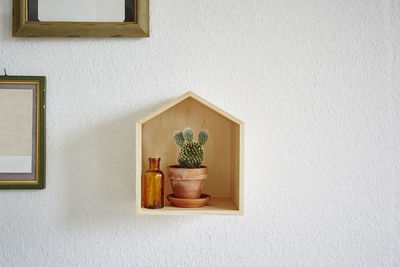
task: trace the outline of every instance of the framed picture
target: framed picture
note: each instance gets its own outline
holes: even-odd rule
[[[45,141],[45,85],[46,81],[45,77],[11,76],[0,76],[0,189],[45,189],[45,158],[46,154]]]
[[[78,1],[62,0],[13,0],[13,36],[16,37],[132,37],[149,37],[149,0],[82,0]]]

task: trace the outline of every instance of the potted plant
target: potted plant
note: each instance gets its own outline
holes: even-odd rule
[[[170,179],[173,192],[175,198],[190,199],[199,199],[201,196],[204,182],[207,178],[208,171],[208,167],[200,165],[204,159],[204,151],[203,147],[208,139],[208,131],[203,129],[199,133],[198,142],[193,141],[193,131],[189,128],[185,128],[183,132],[179,131],[174,132],[173,137],[174,141],[180,148],[178,159],[179,165],[172,165],[167,168],[168,178]]]

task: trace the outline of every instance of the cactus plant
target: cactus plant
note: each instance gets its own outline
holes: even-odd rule
[[[185,128],[183,132],[179,131],[174,132],[173,137],[175,142],[181,149],[179,153],[178,160],[179,163],[182,168],[199,168],[201,164],[204,159],[204,151],[203,147],[208,139],[208,131],[204,129],[200,131],[198,138],[198,142],[193,141],[193,132],[191,128]]]

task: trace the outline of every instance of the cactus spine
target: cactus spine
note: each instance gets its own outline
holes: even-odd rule
[[[179,153],[178,160],[179,163],[182,168],[199,168],[201,164],[204,159],[204,152],[203,145],[207,142],[208,138],[208,131],[204,129],[200,131],[198,138],[198,142],[193,141],[193,132],[191,128],[185,128],[183,132],[181,131],[175,131],[173,137],[175,142],[181,149]]]

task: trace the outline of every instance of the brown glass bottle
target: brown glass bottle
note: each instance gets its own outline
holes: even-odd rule
[[[160,168],[160,158],[156,157],[149,157],[149,169],[144,174],[144,207],[151,209],[156,209],[164,207],[164,175]]]

